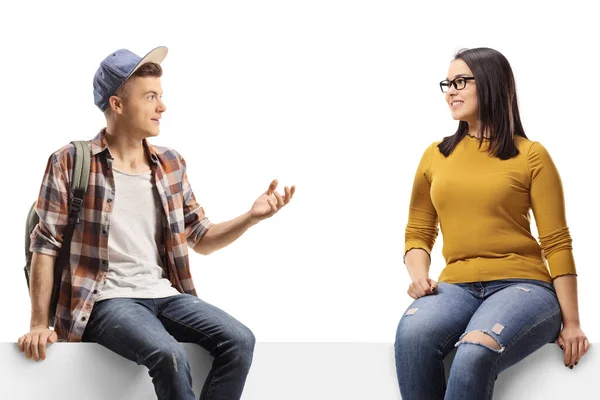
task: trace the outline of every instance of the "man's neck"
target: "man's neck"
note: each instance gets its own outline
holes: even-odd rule
[[[111,153],[115,160],[116,168],[134,172],[136,171],[145,170],[150,166],[143,146],[143,141],[138,137],[132,137],[125,132],[112,128],[110,131],[107,127],[105,136]]]

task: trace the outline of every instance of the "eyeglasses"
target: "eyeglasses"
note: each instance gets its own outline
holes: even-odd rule
[[[465,88],[468,80],[475,80],[475,78],[473,77],[458,77],[452,80],[447,80],[447,79],[440,82],[440,87],[443,93],[444,93],[448,92],[451,86],[454,86],[456,90],[461,90]]]

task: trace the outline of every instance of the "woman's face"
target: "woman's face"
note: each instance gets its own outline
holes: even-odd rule
[[[475,84],[475,80],[467,80],[463,82],[467,85],[463,89],[458,90],[451,84],[449,89],[445,94],[445,98],[450,108],[451,113],[454,120],[465,121],[469,123],[476,123],[478,114],[478,104]],[[447,79],[452,80],[462,77],[473,77],[471,70],[463,60],[457,59],[452,62],[449,68]],[[459,83],[458,87],[461,87]]]

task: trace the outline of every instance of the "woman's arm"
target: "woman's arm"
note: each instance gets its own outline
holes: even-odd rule
[[[589,342],[581,329],[578,307],[576,271],[572,248],[572,241],[567,224],[562,183],[557,169],[547,150],[539,142],[534,142],[529,149],[528,160],[531,176],[530,199],[539,235],[540,244],[547,260],[550,274],[553,279],[562,315],[563,326],[556,343],[563,349],[565,366],[572,368],[587,351],[589,347]]]
[[[414,178],[409,208],[408,221],[405,232],[404,261],[412,282],[407,292],[411,297],[415,298],[434,293],[437,285],[429,279],[430,254],[438,233],[438,218],[436,210],[432,203],[430,194],[431,186],[430,179],[431,175],[429,169],[431,162],[432,152],[435,148],[433,143],[425,151],[422,156]]]
[[[559,301],[562,316],[563,326],[560,334],[557,343],[564,352],[564,361],[565,365],[572,369],[574,365],[577,365],[582,356],[588,351],[590,344],[582,330],[580,324],[578,305],[577,286],[577,277],[574,275],[564,275],[557,277],[554,281],[554,285]]]

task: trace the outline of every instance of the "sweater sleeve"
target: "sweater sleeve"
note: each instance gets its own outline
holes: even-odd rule
[[[431,185],[429,174],[429,169],[431,162],[432,153],[435,143],[432,143],[425,151],[418,166],[414,179],[409,207],[408,221],[405,232],[405,251],[404,256],[411,248],[420,248],[430,254],[438,234],[438,218],[436,210],[432,202],[430,193]]]
[[[534,142],[529,149],[528,159],[531,175],[530,198],[531,206],[535,219],[539,235],[539,240],[541,247],[548,262],[551,278],[567,274],[577,274],[572,249],[572,240],[567,226],[562,183],[557,169],[547,150],[538,142]]]

